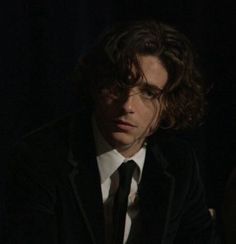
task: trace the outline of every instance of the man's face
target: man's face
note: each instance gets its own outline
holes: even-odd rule
[[[139,150],[147,136],[151,135],[157,126],[160,115],[160,108],[158,98],[158,96],[166,84],[168,77],[168,73],[157,57],[153,56],[139,56],[138,58],[142,71],[144,75],[142,83],[125,92],[120,92],[118,88],[103,89],[95,100],[95,117],[100,131],[109,144],[115,148],[126,157],[131,156]],[[135,74],[135,69],[133,66],[133,71]]]

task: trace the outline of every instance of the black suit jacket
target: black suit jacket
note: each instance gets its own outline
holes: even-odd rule
[[[14,150],[11,162],[11,175],[8,185],[8,196],[7,201],[9,220],[9,242],[15,244],[104,244],[104,221],[102,197],[100,185],[100,179],[96,161],[95,150],[90,121],[85,115],[81,113],[50,124],[26,136],[23,141]],[[205,202],[202,184],[199,175],[195,156],[187,144],[166,135],[162,136],[157,134],[148,143],[146,159],[141,182],[138,189],[140,213],[143,227],[138,239],[139,243],[156,244],[184,243],[188,244],[199,243],[197,244],[215,243],[212,238],[212,223]]]

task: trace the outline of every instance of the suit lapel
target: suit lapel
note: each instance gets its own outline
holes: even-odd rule
[[[150,238],[149,243],[161,243],[166,233],[168,225],[170,212],[174,189],[174,177],[165,170],[167,163],[163,157],[157,145],[156,146],[148,149],[144,167],[142,179],[139,188],[140,206],[141,214],[143,221],[144,230],[145,234],[144,233],[145,238]],[[146,239],[143,243],[147,243]]]
[[[73,122],[71,130],[71,151],[69,156],[69,160],[73,167],[73,169],[69,175],[70,180],[77,204],[83,216],[86,225],[90,234],[92,240],[94,244],[98,244],[99,243],[103,244],[105,236],[104,232],[104,217],[102,197],[101,189],[100,184],[100,177],[99,172],[97,166],[95,150],[92,133],[91,132],[90,120],[86,119],[83,123],[83,117],[75,119]]]
[[[97,166],[94,142],[90,120],[86,117],[81,116],[76,118],[71,125],[71,136],[70,145],[71,151],[69,160],[73,167],[73,169],[69,175],[70,180],[76,200],[94,244],[103,244],[105,237],[104,215],[99,172]],[[144,243],[161,243],[166,233],[168,225],[174,189],[174,177],[166,171],[167,163],[164,157],[162,156],[160,148],[156,144],[148,147],[142,178],[139,187],[140,210],[144,229]]]

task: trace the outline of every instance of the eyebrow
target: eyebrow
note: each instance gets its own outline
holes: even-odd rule
[[[156,90],[160,92],[161,92],[164,90],[159,87],[149,83],[148,80],[141,80],[141,85],[139,86],[146,88],[144,87],[148,87]]]

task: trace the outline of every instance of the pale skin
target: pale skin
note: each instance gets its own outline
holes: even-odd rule
[[[139,151],[147,137],[153,133],[158,125],[158,123],[160,116],[160,108],[158,99],[152,96],[152,90],[162,90],[167,82],[168,74],[165,68],[159,59],[154,56],[148,55],[146,56],[138,56],[139,63],[144,75],[143,79],[144,79],[145,88],[143,89],[139,87],[134,87],[128,91],[126,97],[120,97],[110,93],[105,93],[97,97],[95,101],[95,117],[100,131],[107,142],[125,157],[130,157]]]

